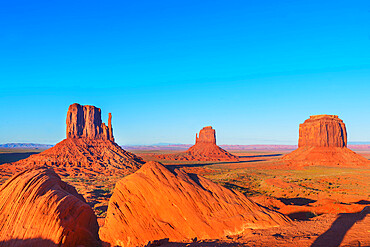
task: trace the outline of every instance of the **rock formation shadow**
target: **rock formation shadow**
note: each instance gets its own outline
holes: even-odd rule
[[[257,159],[257,160],[239,161],[230,161],[214,162],[204,163],[186,164],[180,164],[172,165],[166,164],[165,166],[169,169],[176,169],[184,167],[199,167],[211,165],[215,165],[230,164],[241,164],[245,163],[258,162],[264,161],[266,160]]]
[[[20,160],[25,159],[34,154],[40,153],[38,152],[21,152],[19,153],[0,153],[0,164],[15,162]]]
[[[35,238],[33,239],[13,239],[5,241],[0,241],[0,246],[4,247],[11,246],[19,246],[19,247],[23,246],[34,247],[53,246],[57,246],[57,244],[50,240],[46,239],[39,238]]]
[[[356,213],[346,213],[340,214],[340,216],[336,219],[328,230],[317,238],[311,246],[312,247],[333,247],[340,246],[341,242],[343,241],[344,237],[348,231],[355,223],[364,219],[370,211],[367,206],[362,212]]]
[[[309,199],[307,198],[298,197],[296,198],[276,198],[285,204],[286,205],[294,205],[301,206],[308,205],[308,204],[316,202],[316,200]]]
[[[248,156],[250,155],[244,156],[239,156],[239,158],[256,158],[271,157],[278,157],[284,155],[280,153],[279,154],[275,154],[261,155],[256,155]]]
[[[167,247],[211,247],[209,246],[216,247],[226,247],[245,246],[251,246],[250,244],[238,243],[218,243],[215,241],[206,241],[204,242],[171,242],[163,243],[159,246]],[[147,245],[147,247],[156,246],[158,246],[159,245]]]

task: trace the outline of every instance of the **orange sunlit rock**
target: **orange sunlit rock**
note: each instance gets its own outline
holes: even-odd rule
[[[66,123],[67,127],[66,130],[66,134],[67,138],[79,138],[83,137],[93,139],[105,139],[109,140],[114,141],[113,132],[111,124],[111,113],[109,113],[108,126],[103,123],[101,119],[101,109],[94,106],[88,105],[82,105],[75,103],[70,105],[67,113]]]
[[[299,131],[299,140],[298,147],[347,147],[347,134],[345,125],[341,119],[339,119],[337,115],[314,115],[307,119],[304,123],[300,124]]]
[[[159,163],[151,161],[147,163],[135,173],[124,178],[117,183],[112,197],[109,202],[107,215],[104,227],[100,231],[100,238],[114,246],[136,246],[145,244],[149,241],[168,238],[172,241],[178,241],[195,238],[201,239],[208,238],[220,238],[230,235],[239,234],[250,228],[267,228],[286,224],[291,221],[281,214],[261,207],[251,201],[241,193],[227,189],[195,174],[189,174],[177,169],[172,172]]]
[[[98,226],[96,217],[89,205],[87,205],[84,199],[73,187],[62,181],[58,175],[51,169],[43,168],[36,168],[24,171],[12,177],[4,184],[0,188],[0,242],[2,247],[13,246],[29,246],[26,241],[32,238],[32,246],[64,246],[68,247],[81,246],[98,246],[99,242],[98,231]]]

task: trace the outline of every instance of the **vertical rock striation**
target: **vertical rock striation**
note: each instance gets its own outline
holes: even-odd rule
[[[76,103],[71,105],[70,105],[67,113],[66,126],[66,134],[67,138],[81,138],[100,139],[104,139],[114,141],[113,133],[112,129],[111,120],[111,113],[109,113],[108,126],[103,123],[101,119],[101,109],[94,106],[86,105],[81,105]]]
[[[347,134],[345,125],[343,121],[339,119],[337,115],[316,115],[312,116],[299,126],[299,141],[298,146],[301,147],[309,146],[310,147],[347,147]]]
[[[207,126],[200,130],[199,134],[199,138],[197,133],[196,136],[196,143],[194,144],[202,144],[200,143],[207,144],[212,144],[216,145],[216,136],[215,131],[211,126]]]

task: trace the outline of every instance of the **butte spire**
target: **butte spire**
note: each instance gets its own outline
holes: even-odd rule
[[[199,137],[197,133],[196,136],[195,144],[191,147],[185,152],[175,154],[163,155],[157,155],[158,158],[168,160],[178,160],[201,161],[238,161],[238,157],[233,155],[225,150],[216,145],[216,135],[215,131],[211,126],[207,126],[200,130]]]

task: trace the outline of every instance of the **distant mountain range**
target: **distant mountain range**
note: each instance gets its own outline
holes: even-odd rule
[[[47,149],[53,147],[54,145],[47,144],[29,143],[7,143],[5,144],[0,144],[0,148],[23,149]]]
[[[186,150],[193,145],[191,144],[181,144],[161,143],[150,145],[121,145],[122,148],[134,151],[137,150],[144,150],[142,151],[149,150]],[[293,150],[297,148],[297,145],[265,145],[220,145],[221,148],[228,150]],[[47,149],[55,146],[50,144],[28,143],[7,143],[5,144],[0,144],[0,148],[19,149]],[[349,142],[348,145],[349,148],[355,150],[370,150],[370,142]]]

